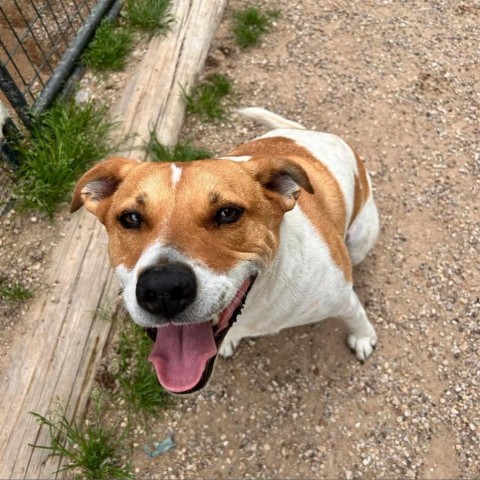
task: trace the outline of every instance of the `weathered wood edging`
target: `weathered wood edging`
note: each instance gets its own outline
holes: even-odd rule
[[[1,399],[0,408],[0,478],[54,478],[61,461],[49,455],[48,450],[34,449],[28,444],[49,445],[48,428],[40,426],[29,412],[33,411],[45,415],[55,411],[57,405],[69,406],[66,413],[68,419],[84,414],[98,365],[112,329],[111,323],[95,313],[114,304],[118,286],[109,266],[106,251],[107,238],[103,228],[95,218],[85,210],[71,217],[65,236],[52,254],[53,261],[45,275],[46,284],[55,286],[52,291],[43,293],[35,301],[29,313],[35,321],[36,329],[12,346],[11,362],[0,382]],[[120,134],[131,137],[131,155],[134,147],[147,139],[154,128],[160,141],[169,145],[176,143],[185,118],[185,109],[181,94],[182,88],[190,89],[203,69],[209,47],[222,16],[227,0],[174,0],[172,11],[176,21],[166,38],[152,38],[147,51],[113,113],[122,124]]]

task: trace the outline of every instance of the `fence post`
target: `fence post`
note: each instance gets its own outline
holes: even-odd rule
[[[5,66],[0,61],[0,85],[3,93],[17,113],[24,124],[28,128],[30,128],[32,124],[29,107],[24,96],[12,78]]]
[[[20,138],[20,133],[16,126],[10,117],[10,113],[0,100],[0,157],[7,161],[13,169],[19,168],[19,163],[17,153],[9,146],[8,140],[16,139]]]
[[[93,8],[89,17],[78,33],[72,45],[65,53],[57,67],[32,107],[32,111],[36,113],[40,112],[49,107],[61,88],[63,83],[73,69],[77,60],[85,47],[95,32],[96,28],[115,0],[100,0],[98,4]]]

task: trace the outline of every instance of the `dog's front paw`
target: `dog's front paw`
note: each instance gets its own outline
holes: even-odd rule
[[[227,337],[222,343],[222,344],[219,350],[219,355],[226,359],[231,357],[234,355],[235,351],[238,346],[240,342],[240,340],[231,340]]]
[[[372,354],[375,347],[378,341],[378,338],[374,330],[369,336],[360,337],[356,337],[353,333],[348,336],[347,342],[352,351],[354,351],[358,359],[363,362]]]

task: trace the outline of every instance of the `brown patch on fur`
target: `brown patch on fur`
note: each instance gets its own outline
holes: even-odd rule
[[[96,215],[101,219],[102,214],[96,210],[100,207],[105,207],[105,203],[99,201],[111,197],[131,168],[138,164],[135,160],[118,157],[114,157],[98,163],[83,175],[77,183],[73,193],[71,202],[70,213],[77,211],[83,205],[92,213]]]
[[[349,224],[349,228],[350,227],[365,204],[370,194],[370,190],[368,182],[367,173],[363,162],[357,152],[350,146],[355,156],[358,171],[358,175],[355,176],[355,185],[354,202],[352,214]]]
[[[158,239],[162,216],[161,212],[156,210],[158,204],[168,206],[171,193],[171,169],[169,164],[142,163],[133,169],[120,185],[118,189],[112,197],[104,219],[104,223],[109,236],[109,253],[111,262],[114,267],[121,264],[130,269],[134,267],[143,252]],[[128,211],[133,211],[139,214],[144,221],[139,229],[125,229],[119,222],[120,215]],[[148,199],[144,203],[140,199]]]
[[[113,266],[123,265],[129,269],[133,268],[144,251],[155,242],[174,247],[192,259],[197,260],[217,272],[226,272],[245,260],[255,261],[264,265],[272,261],[278,246],[280,224],[285,210],[280,203],[272,201],[265,195],[262,187],[242,165],[224,160],[206,160],[181,164],[182,173],[179,181],[174,188],[171,181],[171,164],[145,163],[135,165],[124,178],[119,179],[118,188],[110,197],[99,200],[94,212],[105,225],[109,238],[109,255]],[[217,210],[233,205],[241,207],[245,212],[237,223],[218,226],[215,221]],[[119,223],[119,216],[127,211],[139,214],[143,220],[140,229],[126,229]],[[97,170],[86,174],[90,182],[96,180]],[[122,159],[109,163],[113,173],[118,170],[116,165]],[[100,175],[105,176],[106,172],[102,170]]]
[[[162,239],[165,244],[178,248],[192,258],[197,259],[215,271],[225,272],[236,266],[240,262],[246,260],[254,260],[262,264],[272,261],[278,245],[280,223],[284,212],[282,208],[269,200],[263,195],[261,186],[246,173],[243,165],[221,160],[214,161],[199,161],[183,165],[182,179],[177,186],[176,202],[172,211],[172,219]],[[220,226],[216,224],[215,217],[218,210],[232,204],[245,210],[242,216],[236,223]]]
[[[300,195],[298,202],[302,210],[318,231],[329,247],[332,257],[337,265],[344,273],[346,279],[352,282],[351,261],[344,242],[346,230],[346,208],[343,194],[336,179],[326,166],[306,149],[300,146],[290,139],[283,137],[270,137],[251,141],[236,148],[228,155],[235,156],[251,156],[253,161],[256,157],[269,158],[274,162],[276,158],[287,158],[299,164],[307,173],[315,193],[311,195],[304,192]]]

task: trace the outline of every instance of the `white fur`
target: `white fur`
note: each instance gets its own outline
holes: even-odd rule
[[[172,176],[172,185],[174,189],[175,189],[177,185],[180,180],[182,173],[182,169],[181,167],[177,167],[174,163],[171,164]]]
[[[116,267],[115,270],[116,275],[123,289],[124,288],[125,288],[127,284],[129,276],[130,271],[123,265],[121,264]]]
[[[379,219],[377,210],[371,191],[370,196],[360,212],[348,230],[347,234],[346,243],[352,263],[355,266],[361,263],[373,246],[378,236],[379,230]]]
[[[228,156],[224,157],[219,157],[219,159],[232,160],[230,161],[241,162],[245,162],[250,160],[251,158],[251,156]]]
[[[370,356],[378,340],[376,333],[351,285],[344,277],[332,258],[327,245],[297,205],[293,210],[285,215],[281,227],[280,248],[270,270],[262,274],[256,281],[249,295],[243,312],[226,337],[219,353],[225,357],[232,356],[242,337],[262,335],[275,332],[284,328],[319,321],[332,316],[341,318],[349,328],[348,344],[356,353],[357,358],[363,361]],[[291,139],[307,150],[327,167],[339,183],[346,205],[346,226],[350,225],[354,203],[354,178],[359,173],[354,152],[341,138],[331,134],[304,130],[303,126],[261,108],[247,108],[238,113],[274,129],[260,138],[281,136]],[[369,179],[370,197],[347,232],[347,246],[354,265],[360,263],[374,244],[379,232],[379,221]]]
[[[305,127],[298,123],[291,120],[285,118],[279,115],[262,108],[254,107],[249,107],[237,111],[239,114],[245,117],[255,121],[269,128],[282,128],[305,129]]]
[[[377,341],[376,333],[353,289],[352,284],[346,281],[343,273],[334,262],[327,245],[298,206],[284,215],[280,235],[280,246],[271,268],[257,278],[248,296],[244,309],[236,322],[227,335],[220,350],[220,354],[225,357],[231,356],[242,338],[275,333],[285,328],[317,322],[330,317],[335,317],[343,319],[350,330],[349,344],[355,351],[358,358],[363,361],[371,354]]]

